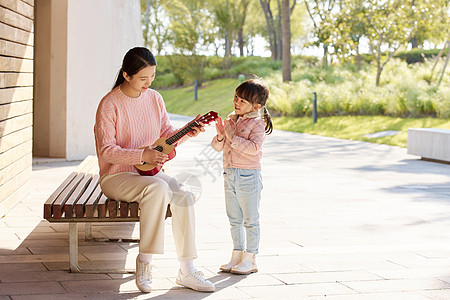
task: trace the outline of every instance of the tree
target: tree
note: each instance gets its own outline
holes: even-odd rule
[[[240,52],[240,57],[244,56],[244,43],[245,45],[244,38],[244,27],[246,19],[247,11],[249,4],[250,0],[241,0],[241,5],[242,13],[240,17],[240,21],[238,29],[238,44]]]
[[[307,9],[309,15],[313,23],[314,27],[314,32],[317,39],[313,44],[323,47],[323,66],[326,66],[328,62],[328,48],[331,41],[331,37],[333,30],[333,19],[332,15],[335,8],[336,0],[315,0],[310,3],[306,0],[304,0],[305,5]]]
[[[409,23],[411,16],[411,7],[403,4],[403,2],[392,0],[367,0],[365,4],[365,11],[364,15],[367,20],[366,35],[369,41],[370,50],[377,63],[376,86],[380,85],[381,74],[385,66],[401,46],[405,46],[411,38],[412,28]],[[387,58],[383,56],[383,52],[387,54]]]
[[[224,58],[225,64],[225,68],[228,69],[231,64],[231,49],[236,36],[240,33],[242,38],[246,12],[248,6],[249,0],[220,0],[212,2],[212,9],[215,18],[214,21],[215,25],[219,28],[219,33],[224,37],[225,43],[225,54]],[[243,43],[242,47],[241,56],[243,52]]]
[[[295,0],[294,0],[291,8],[289,4],[289,0],[282,0],[282,59],[282,77],[284,82],[291,81],[291,28],[290,17],[293,10],[295,6]]]
[[[283,14],[282,15],[283,8],[281,2],[278,0],[277,1],[276,9],[272,8],[270,0],[260,0],[261,7],[263,10],[266,22],[267,34],[269,41],[270,48],[272,55],[272,60],[281,60],[283,53],[283,24],[282,26]],[[293,6],[289,7],[289,0],[287,3],[286,14],[286,18],[289,18],[289,22],[290,24],[290,17],[292,13],[296,3],[296,1],[294,0],[292,5]],[[289,24],[289,33],[290,35],[291,30]],[[290,52],[290,45],[289,50]]]
[[[160,55],[162,51],[168,44],[169,31],[167,30],[169,26],[167,15],[165,7],[169,0],[141,0],[141,11],[143,12],[142,17],[143,31],[144,45],[152,49],[156,49],[157,55]]]
[[[355,55],[357,69],[361,70],[361,57],[359,48],[361,39],[365,34],[366,26],[367,21],[365,17],[365,11],[364,0],[341,0],[340,5],[340,9],[333,18],[334,29],[331,34],[331,45],[333,46],[335,54],[344,58],[351,55]]]
[[[280,25],[281,19],[279,15],[278,18],[274,17],[270,3],[270,0],[260,0],[261,6],[263,10],[266,22],[267,28],[267,33],[269,40],[270,49],[272,54],[272,60],[281,60],[281,23]],[[281,14],[280,0],[277,0],[278,8],[277,10],[278,14]]]
[[[209,11],[203,8],[203,1],[199,0],[187,0],[181,1],[171,1],[171,5],[167,7],[171,23],[170,27],[172,35],[171,38],[174,49],[179,55],[174,56],[172,62],[172,67],[180,69],[180,57],[182,62],[182,70],[179,72],[187,72],[191,78],[198,80],[199,85],[203,83],[204,56],[200,55],[207,50],[214,38],[214,34],[213,26],[211,22],[211,15]]]
[[[434,41],[443,42],[447,36],[443,32],[448,32],[448,0],[412,0],[411,5],[411,12],[410,23],[413,28],[410,41],[412,48],[419,48],[423,46],[424,41]]]

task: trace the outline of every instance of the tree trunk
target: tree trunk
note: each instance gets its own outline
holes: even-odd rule
[[[229,69],[231,65],[231,45],[232,41],[230,38],[230,34],[227,33],[225,37],[225,50],[224,63],[224,67],[225,69]]]
[[[263,10],[266,22],[270,48],[271,50],[271,54],[272,60],[276,60],[277,43],[276,32],[274,24],[273,17],[270,7],[270,3],[266,0],[260,0],[260,3]]]
[[[278,20],[276,28],[277,48],[277,54],[276,59],[278,60],[282,60],[283,48],[283,36],[282,17],[282,5],[280,2],[280,0],[277,0],[278,8]]]
[[[438,85],[439,86],[442,80],[445,73],[445,70],[448,64],[450,56],[450,51],[448,54],[447,52],[446,60],[442,70],[441,75],[439,80]],[[450,49],[450,41],[447,42],[447,47],[449,47]]]
[[[357,51],[356,58],[356,63],[358,73],[360,71],[361,71],[362,58],[360,54],[359,47],[359,41],[356,46],[356,53]]]
[[[413,37],[410,41],[412,48],[413,49],[418,48],[418,44],[417,39],[416,37]]]
[[[243,57],[244,55],[244,44],[245,44],[243,36],[243,28],[245,24],[246,14],[249,3],[249,1],[243,0],[241,1],[242,7],[242,18],[238,31],[238,44],[240,52],[240,57]]]
[[[144,25],[143,33],[144,37],[144,44],[147,48],[148,47],[150,46],[149,39],[149,23],[150,5],[150,0],[147,0],[146,5],[146,9]]]
[[[243,32],[243,28],[241,28],[243,27],[239,28],[238,33],[238,44],[240,53],[240,57],[243,57],[244,55],[244,45]]]
[[[282,31],[283,35],[282,42],[283,42],[282,47],[282,72],[283,82],[291,81],[291,55],[290,51],[291,47],[291,41],[290,18],[290,13],[289,0],[282,0]]]
[[[446,45],[449,45],[450,48],[450,40],[448,40],[444,45],[443,47],[438,54],[438,56],[436,58],[435,62],[431,71],[430,78],[430,82],[431,82],[435,68],[441,57],[446,48]]]
[[[381,63],[381,56],[380,45],[378,45],[376,58],[377,64],[376,84],[376,87],[378,87],[380,83],[380,79],[382,70],[383,69]]]
[[[324,69],[327,65],[328,67],[328,46],[329,45],[325,44],[323,46],[323,52],[322,67],[324,67]]]

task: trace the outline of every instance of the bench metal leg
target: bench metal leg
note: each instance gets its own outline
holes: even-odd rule
[[[124,269],[116,269],[94,270],[87,270],[79,268],[78,257],[78,223],[74,222],[69,224],[69,252],[70,272],[77,273],[81,272],[82,273],[88,273],[103,274],[112,273],[125,274],[134,273],[136,270]],[[91,239],[96,240],[92,235],[92,223],[86,223],[85,231],[86,239],[90,238]]]
[[[81,271],[78,264],[78,240],[77,223],[69,223],[69,249],[70,271],[73,272],[79,272]]]
[[[85,223],[85,239],[86,241],[93,240],[94,238],[92,234],[92,224],[90,221],[89,223]]]

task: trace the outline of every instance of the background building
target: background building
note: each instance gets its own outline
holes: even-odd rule
[[[140,18],[140,0],[0,0],[0,217],[20,199],[27,194],[27,183],[31,175],[33,156],[64,158],[71,160],[83,159],[87,155],[95,153],[93,131],[96,108],[102,96],[110,90],[120,66],[124,54],[130,47],[143,45]]]

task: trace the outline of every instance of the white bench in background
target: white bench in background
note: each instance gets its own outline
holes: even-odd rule
[[[426,160],[433,160],[446,162],[450,163],[450,129],[426,128],[408,128],[407,153],[420,156]]]

